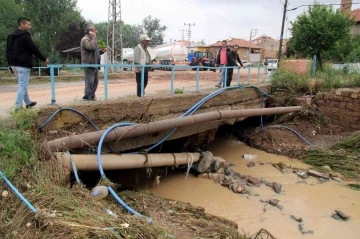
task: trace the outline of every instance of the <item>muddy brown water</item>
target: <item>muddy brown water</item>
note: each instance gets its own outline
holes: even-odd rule
[[[287,157],[269,154],[249,147],[241,142],[230,140],[212,144],[209,149],[216,156],[223,157],[226,161],[238,165],[233,167],[234,171],[244,174],[266,179],[268,181],[281,183],[283,187],[282,193],[279,195],[274,192],[272,188],[265,186],[251,188],[252,193],[261,196],[253,196],[237,194],[207,179],[201,179],[191,175],[185,180],[184,175],[176,174],[161,178],[159,186],[147,189],[160,197],[188,202],[205,208],[208,213],[226,218],[238,223],[240,232],[245,232],[252,235],[262,228],[266,229],[274,236],[281,239],[316,238],[336,239],[340,238],[353,239],[360,238],[360,192],[346,188],[343,184],[333,181],[319,184],[317,179],[311,178],[306,180],[308,184],[296,184],[300,179],[294,174],[283,174],[269,163],[283,162],[294,167],[306,169],[310,167],[296,159],[291,159]],[[335,209],[340,209],[352,218],[348,221],[337,221],[331,217]],[[311,230],[315,233],[303,235],[299,230],[297,222],[290,218],[291,215],[303,218],[304,230]],[[280,210],[275,207],[261,203],[260,199],[267,200],[272,198],[279,200],[284,209]],[[254,159],[257,167],[251,168],[246,167],[249,160],[242,158],[242,154],[253,154],[258,156]],[[264,165],[258,163],[263,161]]]

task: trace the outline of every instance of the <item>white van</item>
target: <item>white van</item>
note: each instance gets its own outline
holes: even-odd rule
[[[278,67],[278,59],[268,59],[268,64],[267,66],[268,70],[277,69]],[[264,61],[263,64],[265,61],[264,59]]]

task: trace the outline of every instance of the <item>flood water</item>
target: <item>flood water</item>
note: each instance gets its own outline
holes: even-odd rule
[[[159,196],[170,199],[188,202],[205,208],[208,213],[229,219],[239,224],[239,231],[253,235],[262,228],[267,229],[274,237],[282,239],[317,238],[336,239],[340,238],[353,239],[360,238],[360,192],[349,189],[334,181],[319,184],[317,179],[311,178],[306,180],[308,184],[296,184],[300,179],[294,174],[283,174],[269,163],[283,162],[298,168],[309,168],[309,166],[295,159],[291,159],[287,157],[269,154],[249,147],[241,142],[229,140],[212,144],[209,149],[215,156],[219,156],[232,163],[237,164],[233,168],[237,173],[263,178],[268,181],[282,183],[282,193],[279,195],[274,192],[272,188],[265,186],[251,188],[252,193],[261,196],[253,196],[237,194],[226,188],[207,179],[201,179],[191,175],[185,180],[184,175],[178,174],[168,176],[160,179],[160,185],[148,190]],[[348,221],[337,221],[331,217],[335,209],[340,209],[352,218]],[[267,200],[272,198],[280,200],[279,204],[283,206],[283,211],[268,204],[264,213],[264,205],[259,199]],[[290,218],[291,215],[303,218],[304,230],[311,230],[315,233],[303,235],[299,230],[297,222]],[[257,166],[252,168],[247,167],[248,160],[242,158],[242,154],[253,154],[258,156],[253,160]],[[259,161],[266,164],[258,165]]]

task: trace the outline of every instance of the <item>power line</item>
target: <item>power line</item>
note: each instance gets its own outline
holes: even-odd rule
[[[182,40],[184,43],[185,37],[185,32],[189,31],[185,29],[180,29],[178,30],[182,32]]]
[[[355,2],[357,3],[352,3],[336,4],[337,3],[331,4],[313,4],[301,5],[292,9],[286,10],[288,11],[292,11],[296,10],[301,7],[312,6],[338,6],[351,5],[360,4],[360,2]]]

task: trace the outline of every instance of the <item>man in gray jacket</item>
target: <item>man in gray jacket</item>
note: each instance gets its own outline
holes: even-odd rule
[[[148,45],[149,45],[150,39],[146,34],[140,36],[140,42],[134,49],[134,64],[143,65],[147,65],[151,64],[151,57],[147,49]],[[141,73],[142,67],[135,67],[136,78],[137,86],[137,96],[141,98]],[[148,81],[148,74],[149,68],[145,66],[144,71],[144,95],[145,93],[145,89],[147,85]]]
[[[100,64],[101,59],[100,55],[107,51],[104,49],[99,50],[98,45],[98,41],[96,37],[97,29],[92,25],[86,25],[84,30],[86,35],[82,39],[80,44],[82,64]],[[92,101],[96,100],[95,93],[97,89],[98,85],[98,67],[85,67],[84,70],[85,88],[83,100]]]

